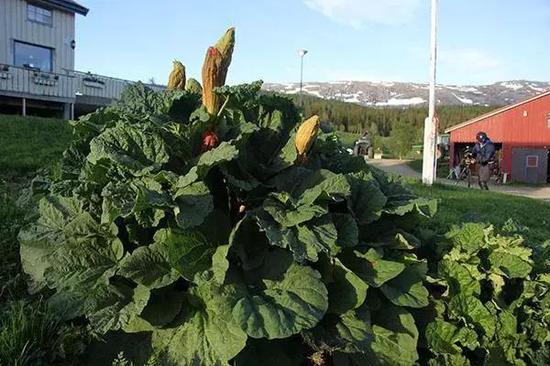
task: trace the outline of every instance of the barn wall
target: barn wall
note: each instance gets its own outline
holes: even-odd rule
[[[543,148],[550,149],[550,126],[549,122],[550,114],[550,95],[543,97],[479,121],[457,129],[450,132],[450,139],[451,143],[474,143],[477,132],[482,131],[486,132],[493,142],[503,144],[502,171],[511,175],[512,169],[512,149],[518,147]]]
[[[545,145],[550,145],[550,127],[548,124],[548,119],[550,111],[550,95],[541,98],[509,110],[455,130],[451,132],[451,142],[474,142],[476,133],[480,131],[485,131],[494,142],[522,144],[523,143]],[[524,111],[528,113],[524,117]]]

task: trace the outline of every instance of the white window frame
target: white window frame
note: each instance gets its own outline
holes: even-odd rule
[[[537,155],[527,155],[525,159],[526,159],[525,162],[526,168],[538,168],[539,166],[539,156]],[[537,163],[534,165],[530,165],[529,162],[533,157]]]

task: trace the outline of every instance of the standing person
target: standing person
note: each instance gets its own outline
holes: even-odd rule
[[[478,172],[479,184],[480,188],[483,189],[488,190],[488,183],[490,179],[491,171],[489,164],[494,161],[496,148],[485,132],[478,132],[476,136],[477,142],[473,149],[473,153],[479,166]]]

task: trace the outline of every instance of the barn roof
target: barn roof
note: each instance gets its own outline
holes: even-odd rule
[[[484,120],[488,118],[499,114],[518,107],[531,102],[550,95],[550,90],[543,93],[535,96],[526,100],[519,102],[515,104],[503,107],[487,113],[448,128],[445,131],[445,133],[450,133],[450,132],[461,128],[475,123]]]

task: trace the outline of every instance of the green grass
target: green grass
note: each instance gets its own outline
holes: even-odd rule
[[[67,324],[48,310],[43,301],[39,300],[34,302],[20,301],[14,301],[0,307],[0,364],[8,366],[65,365],[75,364],[76,358],[84,349],[83,336],[84,327]]]
[[[65,121],[60,120],[35,117],[26,117],[7,115],[0,115],[0,172],[4,173],[8,172],[12,174],[25,174],[31,173],[37,169],[50,166],[52,162],[58,160],[72,138],[72,132],[69,124]]]
[[[24,294],[25,287],[20,275],[21,269],[19,257],[19,245],[17,239],[18,231],[27,223],[25,210],[17,206],[13,198],[5,186],[0,188],[0,304],[3,298],[17,297]]]
[[[437,178],[447,178],[447,177],[449,173],[449,160],[444,159],[446,160],[440,160],[438,161],[437,170],[436,172]],[[422,169],[423,161],[422,159],[415,159],[408,162],[407,161],[407,165],[414,170],[419,173],[422,173]]]
[[[20,206],[17,201],[23,189],[27,187],[35,171],[42,168],[52,168],[59,160],[72,138],[72,131],[67,122],[54,119],[0,115],[0,346],[0,366],[64,365],[75,364],[75,357],[83,351],[86,334],[81,327],[76,327],[65,323],[49,312],[39,295],[32,296],[27,292],[26,280],[21,268],[17,236],[20,229],[29,222],[29,208]]]
[[[486,222],[501,228],[510,218],[525,228],[525,233],[523,234],[528,242],[534,245],[542,243],[550,238],[550,203],[528,198],[513,196],[495,192],[491,192],[437,184],[431,187],[425,186],[418,182],[410,184],[416,194],[426,197],[436,199],[440,202],[437,215],[425,225],[441,234],[445,232],[453,225],[458,225],[465,222]]]
[[[340,141],[344,147],[348,148],[352,148],[355,146],[355,142],[362,136],[360,135],[355,133],[351,133],[342,131],[336,131],[335,134],[339,137]]]

